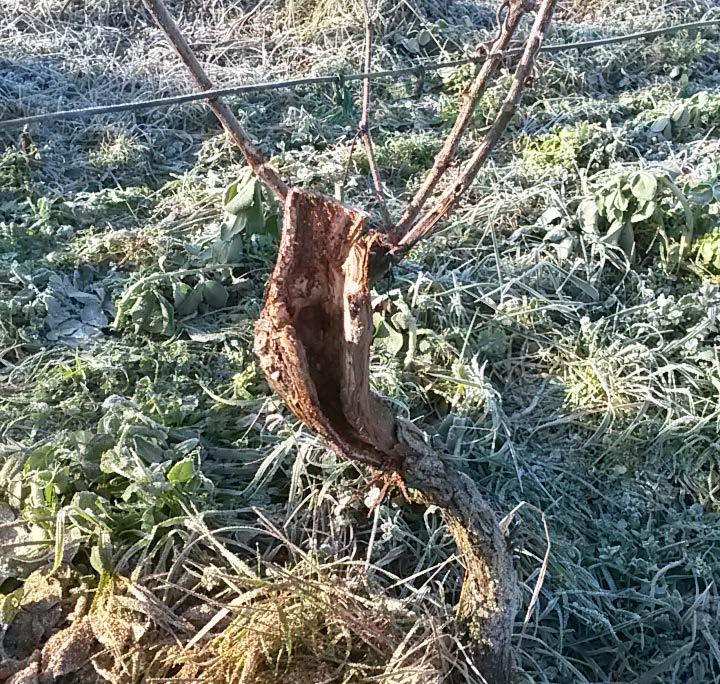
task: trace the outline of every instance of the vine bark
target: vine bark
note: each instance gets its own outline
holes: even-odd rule
[[[487,61],[470,86],[457,121],[427,177],[398,224],[385,233],[373,229],[370,215],[323,196],[288,186],[253,146],[233,115],[219,99],[209,103],[252,166],[284,204],[284,222],[277,260],[268,286],[265,304],[256,326],[255,352],[269,382],[297,418],[320,435],[339,456],[368,465],[414,490],[417,501],[440,507],[464,560],[465,576],[457,615],[466,623],[475,645],[476,665],[490,684],[506,684],[512,677],[511,636],[517,605],[517,583],[513,565],[494,512],[472,480],[456,470],[414,425],[395,416],[389,405],[370,388],[369,363],[373,332],[370,293],[372,282],[407,253],[411,246],[431,234],[456,206],[505,130],[527,85],[557,0],[542,0],[538,7],[533,0],[503,0],[497,18],[502,19],[498,36],[491,45]],[[490,129],[457,178],[438,198],[434,207],[423,216],[417,217],[451,164],[479,100],[526,12],[538,10],[508,94]],[[160,0],[143,0],[203,90],[212,85]],[[366,82],[362,120],[367,121],[368,87]]]

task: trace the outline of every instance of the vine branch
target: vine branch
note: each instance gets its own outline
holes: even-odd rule
[[[448,216],[471,185],[480,169],[487,160],[515,113],[524,90],[530,81],[535,60],[548,29],[557,0],[542,0],[521,58],[517,66],[511,86],[500,109],[482,143],[467,162],[460,175],[441,195],[432,210],[428,212],[412,227],[404,227],[400,231],[400,224],[391,237],[391,241],[394,245],[392,252],[399,259],[421,240],[428,237],[444,219]],[[456,146],[457,132],[454,128],[445,146]],[[526,11],[526,5],[522,4],[522,12]]]
[[[362,98],[362,111],[359,126],[359,132],[362,137],[373,183],[374,190],[379,204],[379,209],[386,227],[390,226],[392,222],[387,206],[383,189],[382,182],[375,157],[369,122],[371,80],[369,76],[371,67],[372,35],[372,27],[368,0],[363,0],[365,33],[364,54],[364,72]]]
[[[255,173],[270,189],[278,198],[284,200],[288,192],[288,186],[281,178],[275,168],[270,165],[265,157],[255,146],[228,105],[218,95],[208,101],[208,105],[236,144]],[[173,47],[190,72],[197,86],[204,91],[213,89],[213,84],[178,28],[176,23],[161,0],[143,0],[146,7],[158,25],[164,32]]]
[[[496,38],[488,45],[481,46],[481,50],[487,52],[486,59],[464,96],[462,104],[453,127],[442,148],[438,153],[430,170],[390,235],[391,242],[399,243],[410,230],[415,220],[456,156],[462,137],[466,131],[479,102],[489,83],[494,76],[524,15],[533,7],[534,3],[527,0],[504,0],[498,10],[499,32]],[[504,22],[501,14],[506,11]]]
[[[286,186],[260,156],[222,102],[212,101],[212,107],[258,174],[284,201],[283,227],[274,271],[269,281],[265,303],[255,330],[254,351],[269,383],[297,418],[323,438],[338,456],[379,469],[385,478],[400,478],[418,492],[419,500],[440,507],[465,562],[465,578],[460,599],[459,617],[468,625],[475,646],[476,665],[491,684],[509,684],[512,678],[511,634],[517,607],[517,583],[511,557],[493,511],[473,481],[461,473],[428,443],[413,425],[395,416],[390,407],[370,387],[370,352],[374,334],[371,284],[380,269],[400,259],[416,242],[430,235],[465,193],[512,118],[527,83],[557,0],[543,0],[507,95],[485,139],[466,164],[457,180],[442,193],[433,209],[415,221],[427,200],[449,167],[478,102],[524,14],[536,7],[532,0],[503,0],[499,16],[507,12],[484,66],[474,80],[450,134],[427,177],[404,216],[388,237],[368,227],[368,215],[313,192]],[[201,87],[208,88],[211,84],[159,0],[145,0]],[[380,205],[387,212],[368,127],[370,93],[369,78],[364,78],[363,109],[358,135],[363,136]],[[365,70],[370,71],[371,29],[367,0],[365,5]]]

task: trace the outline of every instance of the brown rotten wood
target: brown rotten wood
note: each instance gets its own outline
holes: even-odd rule
[[[284,200],[284,223],[276,264],[268,285],[265,305],[256,326],[255,352],[269,382],[299,420],[319,434],[337,454],[405,482],[419,502],[440,507],[461,553],[466,573],[457,614],[467,624],[475,646],[476,665],[490,684],[504,684],[511,681],[511,638],[517,603],[517,584],[514,569],[494,512],[473,481],[455,469],[440,448],[434,447],[414,425],[395,416],[389,404],[369,387],[369,362],[373,333],[370,293],[372,281],[418,240],[429,235],[465,192],[509,121],[530,74],[538,48],[547,29],[556,0],[543,0],[506,101],[488,135],[454,184],[442,194],[436,207],[416,224],[409,220],[406,230],[392,232],[391,238],[371,228],[368,214],[318,194],[286,186],[257,153],[236,121],[228,124],[226,107],[216,99],[212,107],[261,178]],[[159,0],[145,0],[203,89],[210,87],[209,80],[197,78],[201,68]],[[506,46],[522,15],[532,7],[527,0],[505,0],[508,12],[493,52]],[[455,126],[445,147],[453,152],[468,122]],[[479,99],[476,80],[470,99]],[[460,114],[469,121],[472,111]],[[435,163],[440,172],[445,161]]]
[[[366,388],[369,357],[363,358],[364,348],[348,342],[348,338],[365,343],[357,337],[373,319],[363,306],[370,290],[357,274],[365,271],[370,248],[379,235],[367,231],[367,215],[317,194],[291,188],[285,200],[283,229],[276,264],[268,286],[265,304],[256,328],[255,351],[270,383],[299,419],[323,437],[339,455],[379,468],[400,469],[403,455],[392,453],[393,436],[384,432],[386,420],[365,426],[365,417],[375,412],[380,416],[388,412]],[[368,322],[357,318],[369,314]]]

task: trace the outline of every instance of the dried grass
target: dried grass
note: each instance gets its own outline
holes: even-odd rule
[[[391,499],[368,518],[367,480],[287,419],[251,361],[252,331],[275,246],[262,235],[245,240],[238,268],[197,262],[222,222],[221,189],[238,175],[240,164],[201,105],[47,126],[30,132],[38,156],[27,155],[16,138],[5,136],[0,195],[0,436],[0,572],[4,597],[53,562],[58,543],[71,582],[63,590],[96,597],[87,614],[103,652],[91,658],[105,681],[136,682],[148,676],[177,677],[181,667],[199,679],[344,681],[431,682],[452,668],[461,682],[478,682],[453,619],[462,573],[440,516]],[[375,345],[371,378],[397,409],[426,428],[504,513],[521,586],[521,618],[531,604],[547,548],[542,510],[552,539],[547,571],[529,619],[516,625],[517,678],[524,682],[707,682],[720,678],[718,619],[718,411],[717,285],[691,269],[667,273],[653,252],[634,264],[581,228],[575,209],[594,181],[581,166],[527,178],[510,143],[497,156],[453,221],[375,292],[378,312],[396,333]],[[603,153],[604,174],[665,165],[694,180],[710,178],[717,151],[717,130],[710,128],[685,142],[654,142],[636,117],[685,99],[689,91],[717,86],[716,33],[549,58],[514,126],[526,136],[544,136],[584,120],[599,124],[617,144]],[[129,2],[62,3],[5,1],[0,8],[0,117],[152,96],[191,87],[172,53]],[[314,42],[287,30],[287,4],[267,3],[241,25],[249,4],[186,3],[182,24],[218,84],[358,68],[361,32],[343,11],[336,22],[325,15]],[[230,297],[225,308],[178,317],[173,338],[108,330],[89,346],[71,350],[44,338],[48,272],[70,275],[77,266],[90,270],[115,302],[139,280],[172,301],[172,284],[222,283]],[[329,193],[343,173],[356,120],[343,114],[331,88],[236,99],[246,123],[289,174]],[[374,84],[376,142],[387,154],[390,209],[400,207],[444,125],[442,87],[458,86],[444,73],[413,100],[413,84]],[[441,30],[433,2],[392,16],[393,3],[379,5],[377,63],[392,66],[414,58],[394,37],[411,38],[427,23],[449,49],[484,38],[488,7],[453,1]],[[716,14],[712,3],[630,3],[555,28],[557,40],[613,33],[637,28]],[[161,466],[146,457],[147,481],[101,471],[98,450],[141,451],[138,428],[170,463],[197,456],[199,489],[168,492]],[[361,160],[352,163],[348,200],[372,209],[372,192]],[[98,588],[99,560],[115,578]],[[64,607],[58,628],[75,624]],[[4,639],[9,663],[16,640]],[[569,13],[591,5],[567,3]],[[188,647],[217,615],[221,618]],[[307,17],[324,4],[309,3]]]

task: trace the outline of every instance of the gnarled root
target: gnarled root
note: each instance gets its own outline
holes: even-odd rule
[[[491,684],[510,682],[510,641],[516,606],[516,583],[513,568],[494,514],[473,481],[449,467],[442,456],[428,446],[414,427],[397,419],[382,398],[369,388],[369,358],[373,332],[368,270],[371,252],[383,237],[367,229],[367,215],[313,193],[292,189],[286,196],[283,233],[276,265],[270,281],[265,306],[256,327],[255,352],[271,385],[298,418],[321,435],[339,455],[390,472],[400,473],[422,502],[440,507],[463,556],[466,571],[459,611],[478,647],[477,666]]]

